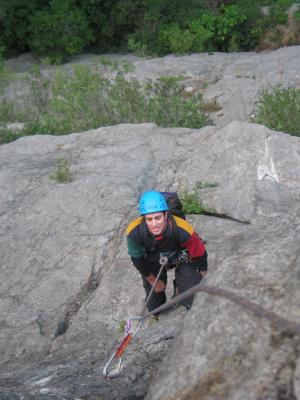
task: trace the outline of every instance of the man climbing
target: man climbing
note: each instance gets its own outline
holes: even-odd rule
[[[171,214],[165,198],[160,192],[152,191],[143,193],[140,199],[139,206],[139,211],[141,216],[130,223],[126,231],[127,238],[128,252],[134,265],[142,276],[144,289],[147,297],[154,283],[160,268],[159,260],[161,255],[166,255],[168,258],[168,268],[175,268],[175,278],[173,282],[174,288],[174,295],[184,292],[201,281],[207,270],[207,253],[203,241],[198,237],[191,224],[183,219]],[[166,302],[166,296],[165,292],[167,281],[167,272],[164,268],[159,278],[147,306],[148,310],[151,311]],[[194,295],[182,301],[182,303],[187,309],[191,308]]]

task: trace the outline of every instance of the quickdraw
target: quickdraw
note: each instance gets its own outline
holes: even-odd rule
[[[133,317],[128,319],[126,325],[124,329],[124,336],[119,346],[115,352],[111,356],[105,366],[103,370],[103,374],[106,379],[110,379],[114,378],[119,377],[122,364],[122,359],[121,357],[134,336],[136,335],[142,326],[143,320],[141,317]],[[137,325],[134,329],[132,321],[137,321]]]
[[[121,357],[129,344],[133,338],[138,332],[140,330],[143,323],[149,317],[145,317],[147,305],[151,297],[155,287],[163,270],[167,265],[168,261],[168,257],[165,255],[161,255],[159,260],[161,267],[157,276],[153,284],[145,303],[141,313],[141,316],[137,317],[132,317],[128,319],[124,329],[124,336],[119,346],[115,352],[111,356],[105,366],[103,370],[103,374],[106,379],[110,379],[115,378],[119,376],[122,364],[122,359]],[[133,322],[133,321],[137,323],[135,328]]]

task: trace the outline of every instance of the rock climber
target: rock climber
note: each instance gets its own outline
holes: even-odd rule
[[[143,192],[139,202],[139,209],[140,217],[130,223],[126,231],[128,251],[133,264],[141,274],[145,291],[147,297],[154,283],[161,266],[159,262],[160,254],[167,255],[168,259],[167,269],[175,269],[175,278],[173,282],[174,290],[174,296],[187,290],[200,282],[205,275],[207,270],[207,254],[204,242],[197,234],[191,224],[185,220],[172,214],[165,198],[161,192],[153,191]],[[148,311],[151,311],[166,302],[167,270],[165,268],[161,274],[147,305]],[[193,302],[194,296],[183,300],[182,303],[187,309],[191,308]]]

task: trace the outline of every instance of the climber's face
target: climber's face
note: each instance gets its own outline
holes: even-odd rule
[[[162,233],[166,226],[167,214],[166,212],[159,212],[155,213],[147,214],[145,216],[145,220],[148,228],[151,233],[156,236],[160,235]]]

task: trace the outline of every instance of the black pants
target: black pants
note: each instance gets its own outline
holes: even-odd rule
[[[178,289],[178,292],[181,293],[200,283],[202,276],[190,264],[183,262],[175,269],[175,283]],[[154,290],[153,292],[147,306],[148,311],[152,311],[154,309],[158,307],[166,302],[166,296],[165,292],[157,293]],[[192,304],[194,299],[194,294],[181,302],[185,307],[190,308]],[[146,300],[152,287],[143,276],[143,285],[146,292]],[[160,264],[152,264],[152,272],[156,277],[160,268]],[[163,281],[167,284],[167,273],[164,269],[159,279]]]

